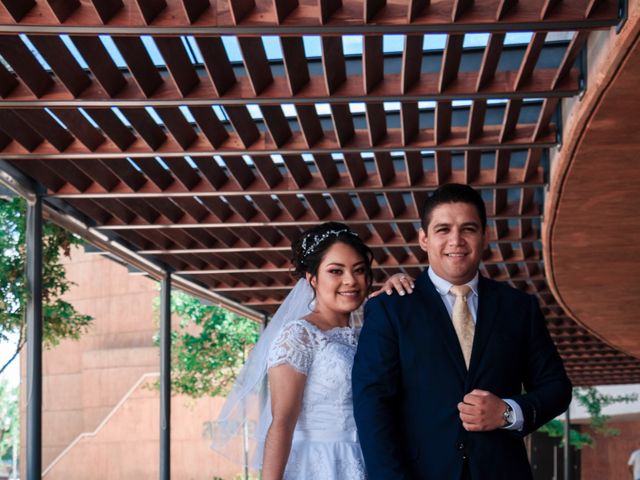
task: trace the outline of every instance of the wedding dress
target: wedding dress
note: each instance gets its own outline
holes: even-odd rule
[[[267,362],[268,368],[284,364],[307,376],[300,414],[296,425],[289,457],[283,480],[362,480],[366,478],[364,462],[358,441],[352,403],[351,371],[360,329],[351,327],[339,327],[324,331],[304,319],[299,319],[287,323],[272,343]]]

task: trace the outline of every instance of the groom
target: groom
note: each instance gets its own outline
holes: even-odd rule
[[[355,416],[369,480],[524,480],[532,478],[523,437],[567,409],[571,399],[571,384],[549,335],[536,299],[505,284],[481,277],[477,271],[487,244],[485,205],[481,196],[469,186],[449,183],[438,189],[425,201],[418,244],[428,255],[429,269],[421,274],[411,295],[380,295],[368,301],[365,307],[365,319],[353,368],[353,392]]]

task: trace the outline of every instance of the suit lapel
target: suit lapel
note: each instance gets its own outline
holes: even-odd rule
[[[417,283],[418,287],[423,290],[423,294],[415,296],[421,299],[422,307],[424,310],[424,317],[432,327],[435,333],[440,335],[444,342],[445,347],[456,370],[463,379],[466,374],[466,367],[458,339],[450,317],[441,297],[429,277],[426,269]]]
[[[499,297],[493,285],[483,277],[479,275],[478,292],[478,307],[472,353],[470,364],[469,379],[473,378],[479,366],[483,354],[492,332],[496,320],[499,307]]]

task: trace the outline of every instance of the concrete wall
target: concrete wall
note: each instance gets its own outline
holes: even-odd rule
[[[157,330],[157,313],[152,306],[159,293],[157,283],[143,276],[129,274],[124,266],[98,255],[75,250],[71,261],[66,266],[69,279],[77,284],[66,297],[81,313],[92,315],[95,319],[89,330],[77,341],[64,341],[43,354],[43,471],[47,471],[45,478],[70,480],[75,479],[149,479],[158,477],[159,425],[159,396],[157,390],[143,384],[133,388],[142,377],[151,374],[153,383],[159,370],[159,351],[153,344],[153,336]],[[196,401],[175,395],[172,400],[172,475],[179,479],[233,478],[241,470],[210,450],[206,425],[216,416],[221,404],[221,399],[203,399]],[[25,404],[25,381],[22,381],[22,418],[26,419]],[[24,379],[26,354],[22,354],[22,370]],[[114,407],[125,398],[124,402],[114,412]],[[23,421],[22,446],[25,442]],[[64,452],[81,435],[81,439]]]

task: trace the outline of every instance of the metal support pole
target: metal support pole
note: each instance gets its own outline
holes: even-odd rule
[[[27,421],[26,470],[27,480],[40,480],[42,467],[42,345],[43,332],[42,309],[42,198],[40,194],[36,194],[35,199],[28,201],[26,224],[26,279],[28,296],[26,308],[27,332]]]
[[[564,436],[564,471],[563,480],[571,480],[571,463],[570,440],[570,413],[569,408],[565,411]]]
[[[170,443],[171,437],[170,432],[171,420],[171,380],[170,376],[171,370],[170,366],[171,350],[171,312],[170,308],[171,290],[171,274],[167,271],[164,277],[161,281],[160,308],[160,480],[170,480]]]

